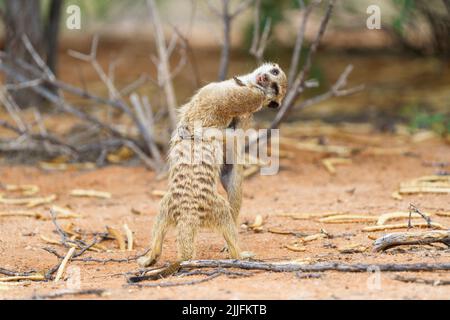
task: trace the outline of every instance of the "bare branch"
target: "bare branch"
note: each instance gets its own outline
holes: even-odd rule
[[[230,13],[231,19],[233,19],[251,6],[254,1],[255,0],[243,0],[243,2],[242,0],[231,14]]]
[[[147,0],[147,4],[148,10],[153,26],[155,33],[155,39],[157,47],[159,59],[158,68],[158,77],[161,81],[166,97],[167,107],[169,114],[171,126],[171,130],[175,129],[177,121],[176,108],[177,104],[174,90],[173,85],[171,80],[170,69],[169,57],[165,40],[164,34],[157,7],[154,0]]]
[[[291,84],[290,88],[282,105],[271,125],[271,128],[277,128],[288,112],[293,106],[298,97],[302,92],[304,88],[305,84],[306,77],[308,76],[312,63],[313,56],[316,52],[328,24],[332,11],[334,7],[335,0],[330,0],[324,16],[322,19],[318,32],[311,46],[307,56],[306,61],[302,69],[298,74],[295,79],[295,81]]]
[[[364,85],[360,85],[349,89],[343,89],[347,83],[347,78],[350,73],[353,69],[353,65],[348,65],[335,83],[330,90],[324,93],[309,99],[305,100],[300,103],[293,106],[292,109],[299,110],[303,109],[310,106],[324,101],[333,97],[337,97],[349,95],[360,91],[364,89]]]
[[[90,122],[103,129],[105,129],[114,136],[123,141],[128,141],[132,143],[134,150],[140,149],[139,144],[136,140],[124,134],[112,126],[72,106],[46,88],[38,85],[31,88],[35,91],[64,111],[72,114],[83,120]],[[148,129],[145,124],[138,119],[135,113],[134,114],[124,100],[118,95],[119,100],[111,100],[96,96],[84,90],[62,82],[56,79],[52,80],[44,77],[45,81],[61,89],[84,98],[92,100],[97,103],[109,105],[120,110],[129,116],[133,120],[147,145],[152,144],[150,137],[147,133]],[[0,68],[17,80],[22,83],[27,81],[26,77],[4,64],[0,64]],[[140,150],[135,153],[146,162],[144,162],[148,167],[151,162],[151,168],[158,170],[162,167],[161,161],[148,161],[149,158],[145,156],[145,152]],[[23,68],[38,76],[40,71],[23,61],[16,62]],[[90,61],[95,61],[95,55],[96,49],[92,49],[89,56]],[[106,83],[111,82],[106,74],[104,74]],[[94,40],[92,47],[96,48],[98,40]],[[0,57],[5,57],[4,53],[0,51]],[[150,148],[148,151],[153,153],[155,150],[153,147],[153,152]],[[116,91],[115,86],[112,91]],[[158,152],[156,156],[158,159]]]
[[[231,29],[233,20],[240,14],[248,8],[252,4],[254,0],[246,0],[241,2],[235,10],[231,13],[230,6],[230,0],[222,0],[222,8],[221,12],[219,11],[208,2],[210,10],[222,19],[223,27],[223,40],[221,53],[221,57],[219,67],[218,79],[221,81],[225,79],[227,75],[229,60],[231,40]]]
[[[266,19],[262,35],[260,35],[260,14],[261,0],[257,0],[255,5],[254,22],[254,28],[251,48],[250,48],[249,52],[253,55],[259,64],[263,62],[263,58],[265,49],[266,48],[271,27],[271,19],[269,18]]]
[[[147,116],[144,112],[144,110],[142,106],[140,97],[134,92],[130,97],[131,101],[136,113],[136,118],[140,123],[139,128],[143,128],[143,132],[141,132],[145,141],[155,160],[158,164],[158,168],[162,166],[162,159],[157,146],[156,146],[152,132],[149,131],[152,126],[151,119],[147,118]],[[151,109],[148,105],[147,111],[151,111]],[[148,98],[147,101],[148,103]]]
[[[288,85],[292,85],[295,76],[297,72],[299,60],[300,60],[301,52],[303,44],[304,36],[308,19],[314,7],[318,6],[321,1],[313,1],[305,10],[304,5],[302,0],[301,3],[301,8],[304,12],[301,25],[297,35],[293,53],[292,54],[291,63],[289,71],[288,80]]]
[[[105,72],[101,66],[97,59],[97,51],[98,47],[99,39],[98,35],[94,35],[91,45],[91,51],[89,55],[86,55],[73,50],[69,50],[69,55],[77,59],[88,62],[92,65],[97,74],[107,88],[109,93],[109,98],[113,100],[122,100],[120,93],[115,86],[111,78]],[[112,68],[109,69],[112,70]]]
[[[34,48],[31,43],[28,37],[24,34],[22,36],[22,40],[28,52],[29,52],[33,59],[36,63],[44,72],[47,77],[52,80],[55,80],[55,76],[53,73],[40,56]]]
[[[55,145],[63,147],[63,151],[72,155],[77,155],[78,153],[77,149],[72,146],[65,143],[58,138],[54,136],[47,133],[36,134],[30,133],[26,130],[25,131],[20,129],[20,128],[15,127],[7,122],[3,120],[0,120],[0,126],[15,132],[20,135],[24,135],[28,137],[33,140],[44,142],[49,142]]]
[[[195,83],[195,88],[199,87],[201,83],[200,81],[200,77],[198,68],[194,53],[189,41],[187,37],[181,33],[181,31],[175,26],[173,26],[173,30],[177,33],[186,51],[186,55],[188,58],[193,72],[192,72]]]

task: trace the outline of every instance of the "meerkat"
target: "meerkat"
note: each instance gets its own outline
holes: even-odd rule
[[[251,115],[265,106],[272,108],[280,106],[288,88],[285,74],[277,64],[265,63],[251,73],[220,82],[211,83],[202,88],[192,97],[190,101],[179,109],[179,121],[171,139],[169,155],[169,183],[168,190],[160,202],[160,211],[153,226],[152,234],[151,251],[137,261],[142,268],[154,264],[161,255],[163,240],[169,227],[176,226],[176,233],[178,261],[191,260],[195,254],[195,240],[198,230],[203,227],[217,229],[224,237],[230,254],[233,259],[240,259],[240,251],[237,238],[237,221],[242,199],[242,169],[240,165],[223,165],[223,141],[219,141],[213,137],[195,136],[195,126],[200,124],[202,128],[225,130],[231,126],[240,127],[248,126]],[[217,188],[220,179],[226,191],[229,199],[226,199],[219,194]],[[200,161],[192,161],[197,151],[201,154]]]
[[[222,168],[220,178],[222,186],[226,190],[229,201],[235,220],[239,214],[242,203],[242,184],[244,179],[243,174],[243,164],[225,163]],[[269,64],[264,64],[259,68],[264,70],[255,70],[256,73],[262,75],[270,75],[268,79],[259,79],[262,80],[266,80],[265,86],[270,85],[276,98],[278,99],[270,101],[268,107],[277,109],[279,107],[286,94],[287,88],[287,80],[285,75],[281,68],[276,63],[267,63]],[[233,119],[228,128],[233,129],[243,129],[244,131],[250,128],[253,118],[253,114],[246,114],[233,118]],[[270,77],[272,76],[278,77],[274,82]],[[247,81],[247,85],[251,85],[251,80]],[[245,85],[243,81],[241,85]],[[235,155],[231,155],[232,158]],[[235,78],[239,80],[236,76]]]

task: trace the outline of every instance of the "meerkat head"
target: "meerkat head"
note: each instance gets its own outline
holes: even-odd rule
[[[275,97],[267,106],[271,108],[278,108],[281,104],[286,94],[287,88],[287,78],[285,74],[278,64],[274,63],[264,63],[253,72],[252,75],[256,84],[264,88],[268,92]]]

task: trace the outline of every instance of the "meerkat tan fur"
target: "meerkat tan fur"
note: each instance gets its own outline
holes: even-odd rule
[[[139,258],[138,263],[142,266],[148,266],[155,263],[161,254],[164,236],[170,226],[176,226],[178,259],[180,261],[192,259],[195,254],[195,238],[199,229],[203,227],[216,229],[224,236],[231,257],[235,259],[241,258],[237,235],[237,221],[242,199],[242,165],[233,165],[224,170],[223,159],[223,141],[218,141],[214,136],[197,138],[194,133],[196,126],[224,130],[232,125],[243,128],[247,126],[253,113],[258,111],[264,106],[279,107],[287,89],[287,81],[284,73],[277,64],[267,62],[249,74],[224,81],[209,84],[199,90],[186,105],[180,108],[178,125],[171,139],[171,149],[169,155],[169,187],[160,204],[160,211],[153,226],[151,250],[146,256]],[[220,176],[229,198],[225,199],[218,193],[217,186]]]

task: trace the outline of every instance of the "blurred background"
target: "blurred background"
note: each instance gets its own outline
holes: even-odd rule
[[[174,102],[167,101],[167,91],[158,74],[158,51],[154,19],[149,13],[148,2],[141,0],[2,0],[0,6],[2,19],[1,46],[5,52],[29,62],[34,61],[25,47],[21,38],[26,34],[31,43],[58,79],[100,96],[112,98],[110,88],[91,64],[74,57],[73,51],[89,54],[93,39],[98,36],[96,60],[106,75],[110,76],[115,87],[126,92],[125,96],[132,92],[147,97],[154,113],[155,127],[164,124],[167,117],[167,103],[182,105],[200,86],[220,78],[219,69],[224,40],[224,24],[220,15],[226,2],[230,12],[236,11],[229,29],[230,56],[226,77],[249,72],[259,63],[250,53],[255,25],[255,1],[183,0],[155,1],[167,48],[171,53],[168,64],[174,71],[173,80]],[[450,132],[450,1],[446,0],[341,0],[336,2],[327,29],[314,56],[308,78],[316,80],[317,85],[304,91],[298,101],[313,97],[327,91],[350,63],[354,68],[348,78],[348,87],[364,85],[364,89],[353,94],[331,98],[290,113],[285,121],[318,120],[331,123],[346,122],[369,122],[379,131],[395,131],[395,123],[402,123],[411,130],[427,128],[442,136]],[[291,57],[305,9],[313,1],[281,0],[277,1],[261,0],[259,9],[259,30],[270,19],[271,26],[262,60],[276,61],[287,72],[291,64]],[[300,63],[301,67],[316,36],[326,9],[327,1],[321,1],[311,12],[306,28]],[[25,87],[12,94],[19,108],[37,106],[46,114],[48,101]],[[374,4],[380,8],[381,29],[368,29],[367,22],[372,13],[367,8]],[[80,29],[70,30],[67,25],[72,13],[69,8],[73,4],[80,9]],[[68,92],[64,99],[81,108],[94,105],[92,101]],[[65,115],[63,119],[44,116],[47,127],[57,131],[70,116]],[[261,121],[274,119],[274,111],[268,110],[257,116]],[[168,133],[164,131],[157,135],[167,139]],[[119,121],[116,113],[108,121]],[[2,81],[10,81],[2,73]]]

